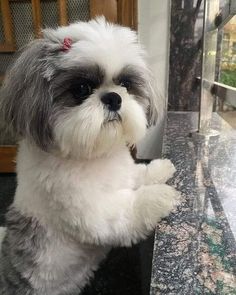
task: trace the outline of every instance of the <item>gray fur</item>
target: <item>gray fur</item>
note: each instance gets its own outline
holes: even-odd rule
[[[42,274],[42,263],[38,263],[38,258],[45,255],[45,251],[50,248],[57,238],[51,236],[47,229],[40,225],[38,221],[33,218],[23,216],[20,212],[16,210],[12,207],[7,215],[7,232],[2,244],[2,248],[0,254],[0,295],[78,295],[81,290],[91,277],[96,268],[98,259],[102,260],[107,252],[106,248],[100,247],[83,246],[83,251],[78,243],[78,251],[79,255],[75,256],[73,264],[66,266],[67,271],[49,270],[44,269]],[[88,263],[83,256],[88,258],[92,268],[81,271],[84,264]],[[61,256],[66,255],[66,250],[61,252]],[[68,246],[71,242],[70,237],[68,237]],[[95,258],[95,254],[99,256],[100,251],[100,258]]]
[[[86,77],[92,79],[99,86],[104,75],[102,70],[96,65],[87,68],[83,67],[78,71],[74,70],[68,71],[62,69],[58,69],[53,61],[58,57],[58,50],[60,54],[60,45],[54,44],[47,40],[42,39],[34,41],[28,45],[16,60],[12,67],[9,71],[0,93],[0,108],[3,119],[10,130],[18,136],[22,137],[26,137],[32,140],[39,146],[46,151],[53,142],[53,126],[54,120],[60,110],[60,105],[70,106],[70,102],[69,98],[65,103],[56,104],[56,98],[66,90],[63,86],[69,83],[71,79],[80,76]],[[50,80],[47,75],[50,68]]]
[[[86,64],[86,67],[84,64],[78,65],[72,69],[57,69],[51,82],[50,88],[53,98],[54,105],[58,104],[61,107],[72,107],[77,105],[71,96],[69,90],[72,85],[78,82],[82,78],[91,81],[93,84],[95,89],[100,87],[104,80],[105,72],[99,65],[90,63],[92,64]]]
[[[7,232],[2,244],[0,263],[0,295],[11,295],[15,294],[20,295],[34,295],[33,291],[29,278],[24,276],[25,272],[33,272],[35,266],[35,256],[38,250],[45,243],[44,234],[44,230],[31,218],[27,218],[23,216],[18,212],[12,208],[7,215]]]
[[[49,89],[49,83],[45,77],[44,79],[44,73],[49,65],[47,58],[57,47],[46,40],[40,39],[42,40],[37,40],[28,45],[13,65],[9,72],[1,90],[0,96],[1,96],[0,108],[3,115],[3,118],[7,125],[16,135],[30,138],[34,140],[41,148],[45,149],[52,140],[52,130],[50,124],[50,114],[52,106],[52,98]]]
[[[72,69],[64,69],[58,68],[56,60],[59,58],[61,45],[54,44],[48,40],[42,39],[34,41],[27,46],[16,60],[12,67],[9,71],[0,92],[0,104],[1,116],[7,127],[10,131],[18,137],[26,137],[32,140],[42,149],[46,150],[53,145],[53,125],[55,120],[65,107],[75,107],[76,103],[72,98],[68,90],[73,80],[81,78],[89,79],[94,83],[95,87],[99,87],[104,79],[104,70],[95,64],[82,65]],[[50,73],[50,78],[47,74]]]

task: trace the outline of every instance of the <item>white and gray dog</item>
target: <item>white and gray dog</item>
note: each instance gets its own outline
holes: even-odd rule
[[[168,215],[178,202],[179,194],[171,187],[165,184],[176,170],[169,160],[155,160],[148,165],[134,163],[128,149],[143,137],[148,126],[154,124],[158,116],[162,111],[161,100],[155,96],[152,76],[145,62],[144,52],[138,43],[136,33],[127,28],[107,23],[102,17],[87,23],[81,22],[54,30],[50,29],[43,30],[43,38],[34,41],[25,48],[8,73],[1,92],[1,110],[5,121],[20,138],[17,164],[18,184],[13,204],[7,213],[6,220],[7,227],[2,243],[0,263],[0,295],[53,295],[78,294],[85,285],[112,246],[128,246],[146,237],[160,219]]]

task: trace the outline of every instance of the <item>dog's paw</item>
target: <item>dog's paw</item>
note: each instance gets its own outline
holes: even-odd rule
[[[161,214],[161,218],[168,216],[170,212],[171,212],[180,204],[181,200],[181,193],[174,188],[170,186],[165,184],[162,184],[158,186],[158,200],[155,201],[159,204],[160,204],[161,209],[160,216]]]
[[[142,216],[144,216],[146,225],[148,229],[154,228],[159,221],[163,218],[168,216],[180,203],[181,198],[181,194],[171,186],[164,184],[158,184],[142,187],[142,196],[140,193],[140,197],[139,204],[140,208],[139,209]]]
[[[170,160],[166,159],[159,159],[152,161],[147,167],[146,184],[164,183],[173,176],[176,170],[174,166]]]

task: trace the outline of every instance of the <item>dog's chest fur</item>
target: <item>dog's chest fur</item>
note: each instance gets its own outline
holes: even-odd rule
[[[100,262],[109,250],[107,247],[83,244],[83,232],[74,231],[73,225],[80,227],[80,214],[91,215],[91,222],[96,223],[96,218],[89,208],[93,206],[99,206],[99,200],[104,198],[105,192],[109,199],[106,204],[112,203],[112,193],[108,195],[110,191],[133,187],[133,174],[132,170],[133,162],[127,150],[123,148],[115,157],[96,160],[89,162],[85,161],[80,163],[58,161],[57,158],[37,150],[22,141],[18,157],[18,185],[13,206],[8,215],[8,230],[2,246],[2,253],[5,259],[0,263],[2,267],[0,290],[2,295],[14,294],[16,289],[18,295],[25,294],[31,295],[44,294],[50,295],[73,294],[75,289],[77,293],[85,285]],[[115,202],[109,210],[115,210]],[[66,224],[72,225],[67,228]]]
[[[64,160],[38,150],[22,141],[19,152],[17,164],[18,176],[18,184],[14,204],[22,212],[26,215],[32,215],[36,217],[44,223],[45,219],[52,223],[57,218],[59,211],[66,219],[66,213],[62,211],[70,212],[68,218],[73,219],[78,217],[80,212],[84,215],[86,209],[90,204],[99,206],[99,199],[103,199],[106,193],[107,202],[112,201],[113,196],[112,192],[122,189],[132,189],[135,185],[135,174],[136,172],[135,165],[129,153],[128,148],[123,147],[119,149],[112,156],[86,161],[72,161]]]

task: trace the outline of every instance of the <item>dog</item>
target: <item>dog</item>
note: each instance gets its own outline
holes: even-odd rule
[[[6,231],[2,242],[0,264],[0,295],[71,295],[80,293],[111,248],[117,246],[129,246],[147,237],[161,219],[169,214],[178,203],[179,193],[165,182],[176,172],[173,164],[168,160],[154,160],[149,165],[135,164],[128,149],[143,138],[148,127],[156,123],[163,112],[163,101],[156,94],[154,79],[147,64],[145,51],[138,42],[136,33],[128,28],[108,23],[101,17],[86,23],[80,22],[55,29],[44,29],[42,39],[35,40],[23,49],[6,76],[1,92],[1,108],[3,119],[19,138],[19,147],[17,159],[17,186],[14,201],[6,216]]]

